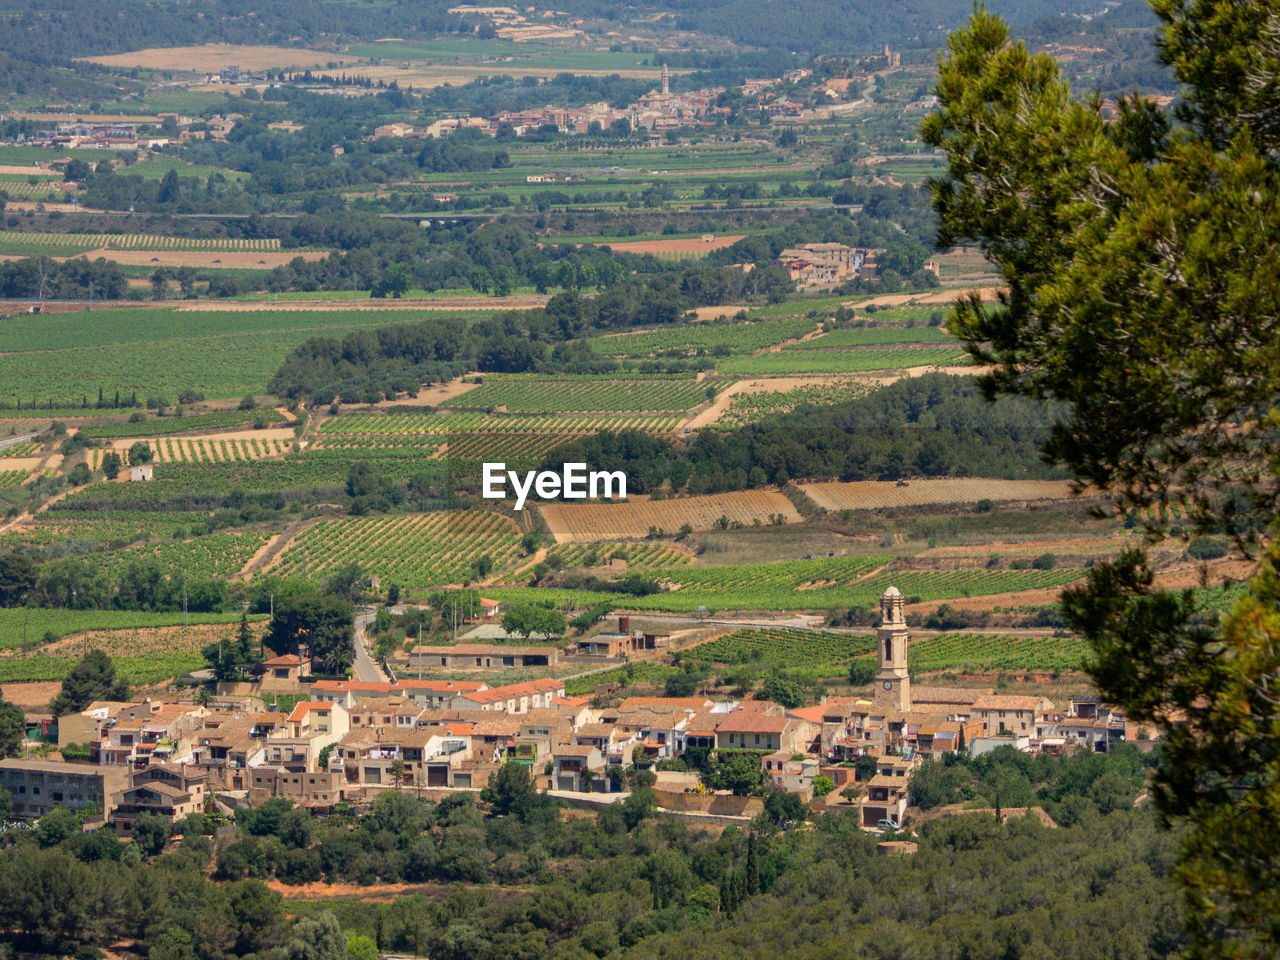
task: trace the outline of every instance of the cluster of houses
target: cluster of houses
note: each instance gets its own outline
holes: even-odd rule
[[[787,271],[789,277],[800,287],[813,288],[831,288],[853,278],[875,279],[877,275],[876,250],[850,247],[844,244],[831,242],[805,244],[780,251],[774,262]]]
[[[1042,696],[1006,695],[992,689],[912,686],[907,667],[908,636],[901,594],[892,587],[882,596],[874,692],[868,697],[827,697],[820,703],[791,709],[762,699],[716,700],[708,696],[627,698],[614,706],[567,695],[563,681],[552,677],[492,686],[480,679],[310,680],[304,656],[288,655],[264,662],[264,676],[280,682],[306,682],[307,696],[287,711],[268,709],[261,698],[222,696],[211,702],[100,702],[58,720],[58,746],[88,745],[87,762],[12,759],[0,761],[0,787],[10,792],[15,817],[39,817],[55,806],[97,807],[122,836],[142,812],[177,819],[215,804],[227,810],[280,797],[319,811],[366,802],[380,789],[477,790],[506,761],[528,765],[542,788],[569,793],[621,791],[621,770],[686,756],[690,750],[753,751],[768,784],[811,798],[818,777],[830,779],[838,791],[854,781],[854,762],[867,755],[876,758],[875,776],[850,793],[862,825],[873,828],[886,819],[899,824],[908,804],[908,778],[922,759],[959,751],[982,753],[1007,745],[1023,751],[1078,749],[1104,751],[1117,742],[1152,738],[1095,698],[1072,698],[1063,712]],[[558,665],[556,648],[463,644],[452,647],[416,647],[410,657],[436,669]],[[645,643],[645,634],[623,630],[605,643]]]
[[[643,129],[658,132],[700,122],[710,114],[716,112],[715,101],[725,88],[711,88],[679,93],[670,92],[668,69],[664,63],[660,88],[649,91],[632,104],[617,109],[604,101],[577,107],[550,106],[522,111],[500,111],[489,117],[446,118],[421,127],[401,122],[384,125],[375,129],[371,139],[414,137],[440,137],[461,128],[472,128],[491,136],[495,135],[502,124],[510,124],[518,136],[552,125],[561,133],[587,134],[593,131],[593,124],[606,131],[618,121],[625,121],[631,130]]]

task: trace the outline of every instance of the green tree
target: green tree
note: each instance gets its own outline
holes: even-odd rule
[[[158,814],[143,813],[136,818],[131,831],[134,843],[144,856],[156,856],[162,852],[171,834],[171,823],[167,818]]]
[[[528,822],[545,799],[537,792],[531,770],[528,766],[508,760],[495,772],[490,774],[487,784],[481,789],[480,799],[489,804],[495,814],[515,816],[523,822]]]
[[[771,701],[789,709],[800,707],[804,702],[803,690],[799,683],[781,676],[775,675],[765,679],[760,688],[760,699]]]
[[[722,751],[713,755],[709,760],[707,769],[703,771],[702,779],[709,788],[716,790],[730,790],[734,795],[743,796],[763,793],[766,779],[761,763],[761,754],[749,751]]]
[[[118,476],[123,465],[121,457],[113,451],[108,451],[103,457],[101,463],[101,468],[105,477],[109,480],[113,480]]]
[[[144,441],[138,441],[131,445],[128,452],[128,461],[130,465],[137,465],[149,463],[153,460],[153,452],[149,444]]]
[[[12,703],[0,700],[0,759],[16,756],[19,751],[26,732],[25,717],[20,707]]]
[[[304,917],[295,922],[282,949],[282,957],[286,960],[347,960],[347,945],[340,924],[331,912],[324,911],[310,917]]]
[[[0,557],[0,607],[16,607],[22,605],[30,592],[36,585],[38,572],[35,560],[27,550],[9,551]]]
[[[275,611],[268,630],[266,646],[280,654],[296,651],[299,645],[305,645],[313,658],[319,662],[325,672],[339,673],[352,663],[354,656],[352,633],[354,612],[349,602],[341,597],[321,595],[317,593],[304,593],[276,599]]]
[[[379,953],[377,945],[373,939],[367,936],[356,936],[349,939],[347,943],[347,960],[378,960]]]
[[[127,700],[129,691],[126,682],[116,677],[114,664],[107,654],[96,648],[87,652],[73,667],[63,682],[60,691],[51,704],[51,711],[58,717],[83,710],[91,703],[98,700]]]
[[[1157,0],[1159,56],[1183,85],[1182,105],[1172,120],[1142,98],[1125,100],[1113,122],[1103,116],[1099,97],[1073,98],[1054,61],[1011,41],[1005,24],[981,10],[952,38],[940,67],[940,110],[925,121],[921,138],[944,151],[948,175],[934,185],[941,243],[976,242],[1010,287],[997,305],[961,300],[948,325],[991,370],[980,382],[988,396],[1011,394],[1059,401],[1066,413],[1050,432],[1045,455],[1114,497],[1118,514],[1150,515],[1142,507],[1182,502],[1195,533],[1225,532],[1242,556],[1256,557],[1280,514],[1280,420],[1275,413],[1280,305],[1280,59],[1274,41],[1275,4],[1211,3],[1207,0]],[[1101,694],[1136,720],[1162,728],[1165,744],[1152,789],[1164,822],[1187,827],[1176,877],[1187,892],[1192,957],[1263,957],[1280,951],[1280,838],[1273,826],[1280,803],[1280,768],[1272,762],[1280,736],[1280,708],[1271,690],[1280,666],[1280,550],[1272,540],[1233,607],[1221,617],[1203,592],[1160,589],[1142,548],[1093,567],[1085,584],[1063,594],[1065,619],[1094,647],[1090,667]],[[1156,539],[1167,531],[1157,519],[1148,531]]]
[[[535,604],[515,604],[503,615],[502,626],[504,631],[520,635],[526,641],[534,634],[546,637],[555,637],[563,634],[567,626],[564,614]]]

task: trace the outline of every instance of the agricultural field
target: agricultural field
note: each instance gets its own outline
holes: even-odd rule
[[[558,542],[589,542],[643,538],[653,533],[673,534],[687,524],[694,530],[711,530],[722,524],[761,525],[781,520],[788,523],[799,522],[800,516],[792,502],[781,492],[771,489],[759,489],[711,495],[662,500],[633,497],[614,503],[542,503],[537,507]]]
[[[963,569],[936,571],[890,569],[885,557],[821,558],[817,559],[718,567],[693,567],[667,573],[661,577],[669,591],[628,601],[633,608],[689,612],[705,605],[710,610],[822,610],[834,606],[873,606],[890,584],[898,587],[910,602],[927,602],[1055,588],[1079,579],[1084,572],[1076,569],[1033,570]]]
[[[567,437],[609,430],[614,431],[629,429],[655,434],[668,434],[674,432],[681,419],[678,415],[582,416],[544,415],[496,415],[481,413],[455,413],[435,414],[434,413],[354,414],[331,417],[320,424],[318,431],[322,436],[361,435],[376,437],[413,434],[448,435],[450,439],[459,434],[558,434]]]
[[[876,642],[873,636],[866,634],[844,634],[784,628],[750,628],[739,630],[683,651],[682,658],[722,664],[757,664],[763,668],[788,667],[829,668],[838,673],[851,659],[875,652]]]
[[[514,556],[519,549],[520,533],[512,520],[490,511],[471,510],[428,514],[406,514],[375,518],[338,518],[322,520],[294,538],[270,572],[286,575],[318,576],[354,562],[384,582],[420,588],[471,580],[473,563],[487,554],[495,569]]]
[[[453,409],[487,409],[534,413],[633,411],[638,412],[674,412],[685,411],[706,402],[727,386],[729,381],[699,382],[693,379],[668,379],[626,380],[583,377],[568,379],[522,376],[486,376],[480,386],[462,395],[449,404]]]
[[[1065,500],[1072,497],[1071,481],[1019,480],[966,478],[932,478],[916,479],[902,485],[889,481],[866,481],[803,483],[798,485],[818,506],[831,511],[892,508],[944,504],[976,504],[984,500],[997,501]]]
[[[252,460],[281,456],[292,449],[294,436],[291,430],[262,430],[258,431],[187,437],[162,437],[148,440],[156,463],[213,463]],[[86,452],[87,461],[92,469],[99,470],[107,449],[113,449],[124,458],[133,443],[140,442],[136,436],[112,441],[110,448],[95,448]]]
[[[183,576],[193,579],[228,579],[234,577],[268,541],[271,535],[261,531],[234,533],[217,533],[186,540],[172,540],[143,545],[109,554],[102,559],[101,567],[116,576],[131,564],[143,561],[155,561],[171,576]]]
[[[181,309],[169,306],[133,307],[15,317],[0,325],[0,379],[10,397],[32,407],[52,402],[53,407],[89,409],[101,389],[108,401],[118,389],[126,400],[135,392],[139,402],[156,395],[172,403],[185,388],[198,389],[211,399],[236,398],[260,392],[294,346],[315,335],[340,336],[355,329],[387,323],[386,314],[372,310],[261,310]]]
[[[955,339],[945,330],[935,327],[878,327],[848,327],[834,330],[811,339],[787,346],[788,350],[817,350],[897,344],[955,343]]]
[[[45,445],[39,441],[24,441],[19,443],[9,445],[0,448],[0,458],[22,457],[28,457],[34,454]],[[0,465],[3,465],[3,460],[0,459]]]
[[[718,372],[728,375],[748,375],[834,374],[900,370],[921,367],[964,365],[968,356],[957,346],[917,346],[913,345],[811,349],[795,349],[808,344],[788,345],[779,351],[731,358],[717,365]]]
[[[1088,644],[1080,638],[1061,636],[1023,636],[959,633],[948,633],[912,641],[909,646],[909,662],[912,675],[948,671],[1005,671],[1056,672],[1081,669],[1089,653]]]
[[[269,407],[260,407],[252,410],[228,410],[197,414],[189,414],[179,417],[162,417],[148,418],[138,422],[132,422],[91,425],[80,428],[79,435],[98,439],[136,437],[153,438],[168,434],[209,432],[237,427],[247,427],[258,421],[277,424],[285,422],[287,418],[276,409]],[[108,413],[113,411],[102,411],[89,411]]]
[[[556,433],[541,434],[450,434],[446,443],[439,456],[454,462],[476,463],[489,462],[504,462],[508,464],[540,462],[544,457],[567,440],[566,436]]]
[[[278,238],[208,238],[180,237],[156,234],[124,233],[49,233],[0,230],[0,254],[9,252],[9,245],[48,247],[50,255],[65,255],[72,251],[80,252],[93,250],[154,251],[261,252],[281,250]]]
[[[55,544],[92,544],[94,549],[117,549],[141,540],[186,538],[191,532],[205,527],[209,519],[207,512],[176,512],[113,510],[107,513],[69,509],[61,503],[0,535],[0,549],[10,549],[17,546],[45,547]]]
[[[42,641],[46,634],[62,637],[85,632],[96,633],[162,627],[181,626],[185,615],[181,611],[163,612],[72,610],[34,608],[0,608],[0,650],[10,650]],[[190,624],[232,624],[240,620],[241,612],[233,613],[189,613],[186,618]]]
[[[694,555],[681,547],[662,542],[608,544],[599,546],[581,544],[561,545],[549,551],[548,559],[556,558],[567,567],[591,567],[606,566],[615,561],[622,561],[627,572],[656,570],[683,566],[694,561]]]
[[[681,356],[705,351],[726,350],[736,354],[750,352],[804,336],[815,331],[816,322],[803,318],[740,323],[704,323],[593,338],[590,343],[593,350],[605,356],[626,357]]]
[[[804,383],[791,389],[779,390],[753,389],[762,385],[756,382],[739,381],[739,390],[730,397],[728,407],[713,425],[719,429],[731,429],[775,415],[786,413],[805,405],[828,405],[864,396],[871,388],[871,384],[863,378],[840,377]],[[771,386],[778,385],[774,382],[763,381]]]
[[[728,247],[745,238],[744,234],[717,236],[708,234],[706,239],[702,236],[683,238],[675,237],[647,240],[627,240],[610,242],[608,246],[615,252],[642,255],[648,254],[662,260],[678,261],[699,259],[714,251]]]

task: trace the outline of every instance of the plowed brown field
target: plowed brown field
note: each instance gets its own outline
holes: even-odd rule
[[[819,506],[829,510],[854,509],[872,509],[939,504],[976,503],[981,500],[1012,501],[1067,499],[1072,496],[1070,481],[1043,481],[1001,480],[974,478],[932,478],[910,481],[909,485],[899,486],[893,481],[830,482],[800,484],[801,489]]]
[[[643,496],[633,497],[624,502],[579,504],[555,503],[541,504],[539,508],[557,542],[587,542],[646,537],[652,527],[671,534],[687,523],[695,530],[712,530],[721,517],[751,525],[756,519],[767,524],[771,515],[780,514],[789,522],[798,522],[801,518],[791,501],[777,489],[761,489],[667,500],[653,501]]]

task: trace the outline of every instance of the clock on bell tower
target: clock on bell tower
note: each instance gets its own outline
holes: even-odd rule
[[[909,636],[903,611],[903,597],[896,587],[890,586],[882,596],[880,602],[881,622],[877,632],[877,650],[878,670],[876,674],[874,704],[878,710],[906,713],[911,709],[910,683],[907,665],[907,647]]]

